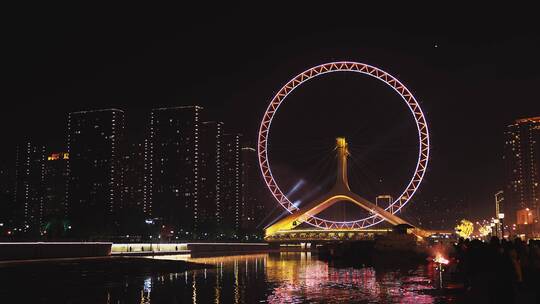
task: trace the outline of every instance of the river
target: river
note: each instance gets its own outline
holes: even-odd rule
[[[194,258],[187,255],[156,257],[162,259],[181,259],[215,266],[214,267],[156,276],[128,276],[81,280],[84,284],[76,282],[58,282],[56,288],[41,289],[37,288],[27,288],[27,293],[13,290],[24,298],[36,303],[416,303],[447,303],[456,300],[437,293],[438,275],[433,265],[429,263],[403,267],[335,267],[324,261],[319,260],[316,255],[309,252],[278,252],[270,253],[227,256]]]

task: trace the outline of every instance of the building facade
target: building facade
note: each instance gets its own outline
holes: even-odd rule
[[[217,237],[218,231],[222,224],[222,195],[221,190],[222,184],[222,146],[223,126],[222,122],[211,121],[202,123],[200,133],[200,167],[199,196],[200,200],[199,207],[199,215],[200,225],[199,233],[202,238],[212,237]]]
[[[15,187],[14,191],[15,207],[14,214],[15,222],[15,226],[18,231],[38,235],[40,234],[43,222],[44,208],[44,193],[45,171],[45,146],[30,142],[26,142],[17,146],[16,154],[15,173]]]
[[[243,204],[241,194],[241,138],[241,134],[224,134],[222,142],[223,147],[221,168],[222,172],[221,189],[222,198],[221,200],[222,210],[220,219],[223,232],[228,235],[235,235],[240,230],[242,223]]]
[[[538,218],[540,203],[540,117],[535,117],[516,120],[513,124],[508,125],[505,132],[504,158],[506,177],[504,210],[506,223],[511,224],[515,224],[518,220],[518,210],[523,210],[528,208],[534,217]]]
[[[67,206],[66,195],[67,191],[66,187],[68,178],[67,163],[69,159],[69,153],[65,152],[54,152],[47,155],[45,166],[45,174],[44,193],[45,197],[44,216],[45,221],[49,221],[53,219],[62,219],[67,218]]]
[[[263,181],[258,163],[257,152],[255,148],[248,146],[243,146],[241,149],[241,182],[242,220],[242,227],[245,232],[251,234],[258,234],[262,232],[269,219],[268,216],[271,212],[274,206],[274,202],[269,193]]]
[[[144,196],[144,152],[145,150],[143,142],[137,142],[128,144],[123,158],[124,180],[124,189],[122,195],[122,208],[135,210],[143,212]]]
[[[67,163],[68,173],[67,192],[66,197],[69,217],[72,221],[73,233],[80,236],[112,235],[116,233],[118,224],[115,216],[122,199],[123,181],[122,158],[124,154],[124,140],[125,120],[124,111],[116,109],[103,109],[105,110],[83,111],[69,113],[68,119],[67,149],[69,154],[69,158]]]
[[[454,198],[434,196],[428,199],[419,199],[409,204],[403,210],[400,216],[409,221],[410,223],[419,227],[424,227],[437,230],[453,230],[456,225],[463,219],[469,219],[471,216],[470,206],[467,200],[462,198]]]
[[[193,238],[192,233],[197,232],[199,219],[199,139],[200,125],[199,118],[202,108],[198,106],[182,106],[177,107],[152,109],[150,116],[149,131],[145,146],[145,178],[144,209],[146,213],[154,218],[158,218],[165,228],[173,234],[180,234],[182,238]]]
[[[11,230],[14,225],[14,213],[15,209],[14,200],[14,191],[15,187],[14,170],[15,172],[14,162],[10,161],[0,165],[0,233],[4,234]]]

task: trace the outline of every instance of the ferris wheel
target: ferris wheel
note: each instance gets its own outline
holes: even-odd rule
[[[258,160],[262,175],[266,185],[277,202],[289,213],[294,213],[300,209],[284,194],[274,178],[271,168],[268,153],[269,137],[272,121],[277,113],[280,106],[286,99],[289,94],[306,82],[314,78],[328,73],[341,72],[350,72],[359,73],[373,77],[383,82],[395,91],[406,104],[415,122],[418,136],[418,155],[414,171],[406,187],[396,199],[378,213],[374,211],[369,216],[348,221],[335,221],[321,218],[316,215],[308,215],[302,221],[318,228],[327,229],[337,228],[342,229],[367,228],[377,224],[388,218],[381,214],[394,214],[400,211],[412,198],[423,180],[428,164],[430,144],[428,126],[423,112],[415,97],[399,80],[381,69],[362,63],[346,61],[327,63],[310,68],[297,75],[285,84],[273,97],[264,114],[260,126],[258,136]]]

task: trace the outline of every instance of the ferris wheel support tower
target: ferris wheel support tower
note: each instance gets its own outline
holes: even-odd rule
[[[372,202],[351,191],[348,183],[347,164],[347,158],[349,154],[346,138],[338,137],[336,140],[337,166],[337,171],[336,182],[332,188],[328,193],[313,201],[266,228],[265,233],[266,237],[270,237],[279,231],[291,230],[307,220],[315,216],[338,202],[348,201],[353,203],[366,210],[371,214],[380,216],[386,221],[393,225],[410,224],[397,216],[372,203]],[[328,229],[340,228],[336,225],[335,227],[330,226]]]

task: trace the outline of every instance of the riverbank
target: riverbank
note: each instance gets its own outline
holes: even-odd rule
[[[47,259],[56,258],[96,257],[110,256],[112,243],[102,242],[8,242],[0,243],[0,261],[13,260]]]
[[[234,253],[247,252],[264,252],[271,249],[271,245],[267,243],[205,243],[202,242],[198,243],[131,243],[113,244],[111,248],[111,255],[132,256],[161,255],[181,254],[192,253],[190,254],[207,253],[217,253],[230,252]]]
[[[71,275],[77,278],[91,273],[95,275],[103,274],[108,276],[123,275],[145,275],[165,273],[176,273],[195,269],[212,268],[213,266],[209,265],[178,260],[158,260],[141,257],[123,257],[110,256],[106,257],[78,258],[60,258],[50,259],[28,260],[4,261],[0,262],[0,271],[3,273],[0,282],[6,279],[12,281],[13,279],[29,277],[30,278],[38,276],[46,278],[51,278],[60,277],[64,279]]]
[[[102,257],[111,256],[149,256],[183,254],[216,253],[266,252],[276,247],[267,243],[207,243],[202,242],[196,243],[117,243],[95,242],[18,242],[0,243],[0,261],[66,258]]]

